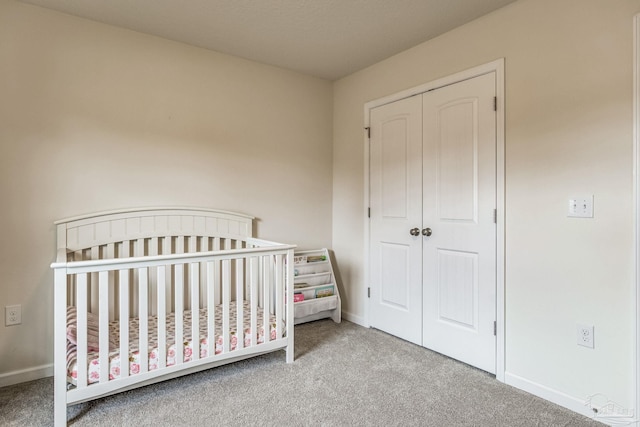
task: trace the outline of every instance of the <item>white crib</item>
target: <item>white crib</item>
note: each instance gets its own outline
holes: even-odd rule
[[[54,269],[54,364],[55,426],[67,424],[67,406],[285,348],[287,363],[294,359],[294,333],[293,287],[293,246],[280,244],[252,238],[252,217],[218,210],[190,208],[145,208],[98,213],[57,221],[57,261],[50,266]]]

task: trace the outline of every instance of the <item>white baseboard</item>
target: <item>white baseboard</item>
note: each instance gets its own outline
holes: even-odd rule
[[[342,317],[343,319],[356,324],[364,327],[368,327],[365,322],[363,317],[362,316],[358,316],[346,311],[342,311]]]
[[[590,408],[586,406],[584,401],[537,383],[531,381],[505,371],[505,383],[558,405],[589,418],[593,418],[594,414]]]
[[[630,416],[602,415],[595,416],[592,410],[589,406],[585,405],[586,401],[574,397],[507,372],[505,374],[505,383],[556,404],[586,417],[600,422],[606,425],[615,426],[624,426],[628,427],[639,426],[640,422],[636,419]]]
[[[30,381],[47,377],[53,376],[53,364],[49,364],[1,374],[0,375],[0,387],[3,387]]]

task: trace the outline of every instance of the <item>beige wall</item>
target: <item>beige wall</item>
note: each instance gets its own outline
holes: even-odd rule
[[[633,339],[632,106],[632,16],[640,11],[639,0],[523,0],[334,83],[333,246],[346,290],[344,297],[346,318],[366,322],[363,261],[364,221],[364,174],[363,107],[366,102],[504,57],[506,70],[506,380],[545,393],[577,409],[588,396],[600,392],[627,408],[633,407],[632,348]],[[576,194],[595,194],[595,219],[567,219],[568,198]],[[595,350],[576,346],[576,323],[595,324]]]
[[[331,246],[332,125],[332,84],[323,80],[49,11],[9,0],[0,0],[0,236],[0,309],[9,304],[22,304],[23,325],[6,328],[0,323],[0,378],[52,362],[52,275],[48,265],[54,260],[55,239],[52,221],[77,214],[135,206],[178,205],[213,207],[256,215],[258,237],[292,243],[308,248]]]

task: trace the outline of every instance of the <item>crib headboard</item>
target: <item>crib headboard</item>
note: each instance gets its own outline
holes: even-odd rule
[[[247,215],[214,209],[183,207],[150,207],[101,212],[56,221],[57,235],[58,263],[66,261],[67,253],[79,251],[125,241],[135,241],[139,239],[165,238],[175,236],[187,237],[192,236],[199,238],[205,237],[242,240],[252,237],[252,222],[254,218]]]

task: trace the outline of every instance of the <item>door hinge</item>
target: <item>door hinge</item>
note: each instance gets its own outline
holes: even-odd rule
[[[497,96],[494,96],[494,100],[493,105],[494,111],[497,111]]]
[[[371,132],[371,128],[370,127],[366,127],[364,128],[367,132],[367,136],[370,140],[371,134],[370,136]]]
[[[493,221],[496,225],[497,223],[497,209],[494,209],[493,212]]]
[[[497,336],[497,321],[494,321],[493,325],[494,327],[494,336]]]
[[[368,218],[372,217],[371,216],[371,209],[369,206],[368,211]]]
[[[371,294],[371,288],[369,287],[367,291],[367,297],[370,298]]]

